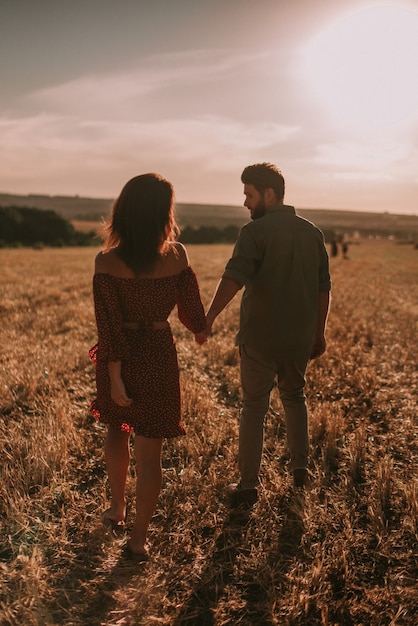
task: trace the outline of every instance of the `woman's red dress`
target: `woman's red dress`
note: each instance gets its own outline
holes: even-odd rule
[[[93,290],[98,337],[98,343],[89,352],[96,366],[96,378],[97,396],[91,407],[93,415],[100,421],[122,430],[153,438],[169,438],[184,435],[186,431],[181,423],[181,408],[178,364],[175,343],[170,327],[154,330],[151,323],[166,320],[176,305],[179,319],[193,334],[205,330],[205,317],[195,274],[190,266],[177,274],[159,278],[123,278],[101,273],[94,274]],[[120,407],[110,398],[109,360],[121,362],[121,373],[127,394],[133,401],[129,407]],[[135,323],[138,327],[135,331],[124,328],[124,323]]]

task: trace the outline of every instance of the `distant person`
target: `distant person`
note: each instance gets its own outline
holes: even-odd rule
[[[331,255],[332,257],[336,257],[338,254],[338,245],[336,239],[334,238],[331,242]]]
[[[215,319],[241,288],[245,287],[241,302],[240,325],[236,340],[240,353],[241,379],[243,398],[239,434],[239,482],[229,485],[228,492],[234,505],[245,503],[253,504],[257,499],[257,488],[262,455],[264,422],[269,406],[270,394],[277,375],[279,393],[284,409],[294,487],[304,487],[308,481],[308,459],[309,447],[307,410],[304,392],[306,370],[309,360],[319,357],[325,350],[325,328],[329,305],[329,292],[331,287],[328,256],[322,232],[310,222],[296,215],[294,207],[283,204],[285,184],[281,171],[273,164],[261,163],[246,167],[241,175],[245,197],[244,206],[249,209],[252,220],[241,229],[231,258],[228,262],[207,313],[206,335],[210,334]]]
[[[348,259],[348,245],[347,241],[343,240],[341,243],[342,250],[342,254],[344,259]]]
[[[196,278],[183,245],[174,241],[177,230],[173,210],[173,189],[170,183],[157,174],[144,174],[131,179],[124,187],[115,203],[107,224],[107,235],[104,250],[96,256],[93,282],[94,303],[99,343],[89,352],[96,365],[97,397],[91,406],[94,416],[108,426],[105,448],[106,465],[111,493],[111,505],[101,516],[102,523],[114,531],[124,526],[126,519],[125,487],[129,462],[129,434],[135,432],[134,445],[137,477],[136,498],[136,515],[126,550],[136,560],[147,559],[146,537],[149,524],[157,504],[162,482],[161,455],[163,439],[185,435],[185,430],[180,421],[181,406],[178,363],[174,339],[167,318],[176,305],[179,319],[192,332],[198,334],[204,331],[206,323]],[[206,337],[198,335],[200,344]]]

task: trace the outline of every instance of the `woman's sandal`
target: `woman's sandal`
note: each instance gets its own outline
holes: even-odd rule
[[[134,552],[131,547],[130,542],[129,540],[125,545],[124,548],[124,552],[128,559],[137,563],[145,562],[149,560],[149,557],[148,553],[142,553]]]
[[[127,512],[124,520],[117,521],[112,519],[107,516],[111,508],[108,508],[102,513],[101,518],[101,522],[106,529],[110,531],[115,535],[122,534],[125,529],[127,516]]]

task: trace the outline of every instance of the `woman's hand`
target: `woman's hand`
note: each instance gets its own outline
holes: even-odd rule
[[[123,407],[127,407],[132,404],[133,400],[127,396],[125,386],[121,376],[121,361],[109,361],[108,366],[111,388],[111,399],[119,406]]]
[[[119,406],[123,407],[127,407],[131,405],[134,399],[129,398],[126,393],[125,386],[121,378],[118,380],[111,380],[111,399]]]

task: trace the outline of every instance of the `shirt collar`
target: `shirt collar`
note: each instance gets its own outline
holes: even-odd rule
[[[296,213],[294,206],[282,204],[278,204],[273,206],[269,209],[269,212],[278,212],[294,214]]]

